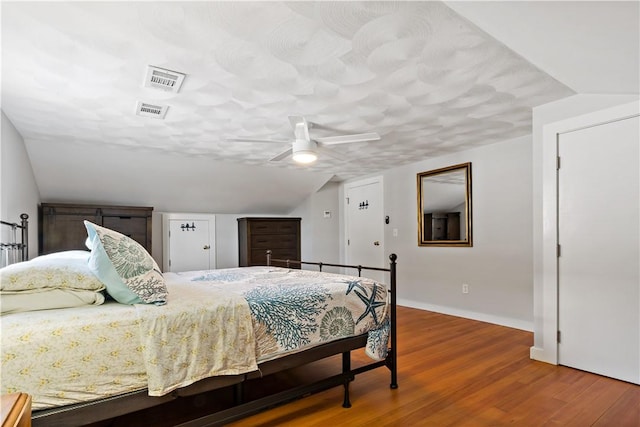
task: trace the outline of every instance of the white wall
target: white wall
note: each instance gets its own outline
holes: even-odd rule
[[[531,350],[531,358],[557,364],[557,344],[555,344],[555,336],[557,329],[557,286],[548,286],[556,277],[545,277],[549,274],[554,275],[553,270],[548,264],[555,263],[555,255],[544,252],[545,238],[556,226],[554,212],[544,215],[545,209],[544,204],[545,194],[551,194],[551,198],[554,199],[556,180],[555,157],[555,140],[554,136],[544,139],[545,129],[575,117],[638,100],[638,95],[576,95],[565,99],[533,108],[533,223],[534,311],[534,345]]]
[[[301,244],[302,260],[316,262],[339,263],[340,259],[339,235],[340,225],[340,219],[339,196],[340,184],[335,182],[328,182],[319,190],[308,197],[303,204],[290,213],[290,216],[301,217]],[[324,212],[329,212],[329,217],[324,216]],[[323,269],[328,272],[332,269]]]
[[[390,224],[385,226],[385,254],[398,254],[398,296],[400,304],[491,322],[528,330],[533,329],[532,296],[532,183],[531,136],[508,141],[395,168],[383,173],[385,214],[390,216]],[[419,247],[417,243],[417,196],[416,173],[470,161],[472,164],[473,247]],[[462,283],[469,284],[469,294],[462,294]],[[393,236],[393,228],[398,229],[398,237]]]
[[[38,220],[37,211],[40,195],[29,158],[27,154],[22,136],[17,131],[9,119],[1,111],[0,167],[0,216],[4,221],[13,222],[19,222],[19,217],[22,212],[29,214],[29,254],[30,258],[37,256],[38,240]],[[3,233],[7,233],[7,227],[2,227]],[[2,234],[2,241],[6,238],[6,234]]]

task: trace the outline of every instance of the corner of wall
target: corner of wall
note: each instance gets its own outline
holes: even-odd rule
[[[1,120],[0,169],[0,214],[3,220],[11,222],[18,222],[21,213],[27,213],[29,217],[29,257],[32,258],[38,255],[37,251],[38,245],[38,205],[40,201],[40,194],[32,167],[23,138],[3,111],[0,111]]]

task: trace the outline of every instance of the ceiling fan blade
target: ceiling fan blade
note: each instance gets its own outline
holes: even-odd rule
[[[326,156],[331,158],[339,162],[340,163],[348,163],[348,161],[344,156],[340,156],[329,149],[325,148],[321,146],[318,146],[317,151],[317,152],[323,156]]]
[[[381,139],[379,134],[374,132],[372,133],[368,133],[349,135],[345,135],[329,137],[319,138],[315,138],[316,142],[323,145],[332,145],[349,143],[373,141]]]
[[[249,138],[225,138],[224,140],[228,142],[238,142],[259,143],[275,143],[284,144],[291,143],[291,141],[289,140],[277,140],[269,139]]]
[[[289,116],[290,122],[294,130],[294,134],[296,139],[301,139],[306,141],[310,140],[309,130],[309,126],[307,120],[302,116]]]
[[[293,153],[293,149],[291,148],[290,148],[285,151],[281,153],[270,159],[270,161],[279,161],[289,156]]]

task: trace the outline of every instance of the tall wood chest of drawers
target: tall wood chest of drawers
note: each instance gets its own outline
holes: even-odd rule
[[[271,249],[273,258],[296,260],[301,260],[301,247],[300,228],[301,218],[253,217],[238,218],[239,256],[239,267],[247,266],[266,265],[266,251]],[[292,268],[300,268],[300,265],[291,265]]]
[[[39,255],[60,251],[82,249],[86,250],[85,241],[87,237],[87,232],[83,221],[87,220],[126,235],[141,244],[151,254],[152,215],[153,207],[111,206],[56,203],[42,203],[39,208]]]

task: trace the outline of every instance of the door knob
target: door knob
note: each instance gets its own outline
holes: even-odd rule
[[[376,246],[379,246],[380,244],[380,242],[378,241],[374,241],[374,243],[372,243]]]
[[[202,248],[205,250],[211,249],[210,248],[210,246],[208,245],[206,245]]]

